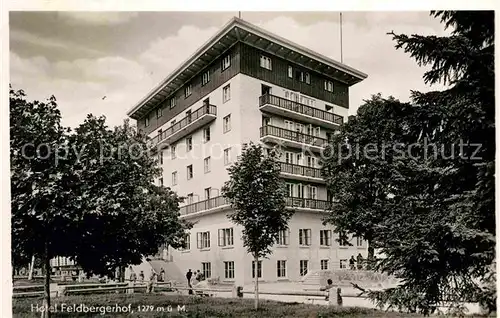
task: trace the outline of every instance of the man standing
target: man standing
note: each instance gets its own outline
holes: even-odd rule
[[[361,254],[360,252],[357,257],[357,268],[358,270],[362,270],[363,268],[364,259],[362,255]]]
[[[190,287],[192,287],[191,284],[191,279],[193,274],[190,268],[186,274],[186,276],[189,288]]]
[[[354,257],[355,256],[351,256],[350,260],[349,261],[350,268],[351,270],[355,270],[355,263],[356,261]]]

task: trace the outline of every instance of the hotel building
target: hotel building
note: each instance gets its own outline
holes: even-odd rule
[[[238,18],[234,18],[128,112],[128,116],[137,121],[137,127],[151,137],[151,144],[156,150],[164,174],[157,182],[188,198],[180,208],[181,217],[193,222],[194,226],[187,238],[187,247],[181,250],[164,247],[157,257],[169,264],[169,272],[173,267],[183,274],[189,269],[202,270],[207,278],[239,284],[251,283],[256,273],[264,281],[299,281],[313,271],[347,268],[349,258],[360,253],[366,258],[367,250],[366,242],[359,238],[349,238],[352,246],[337,242],[331,226],[323,226],[322,219],[327,202],[331,199],[321,175],[319,155],[331,135],[347,120],[349,103],[349,87],[363,80],[368,75],[273,34]],[[287,204],[295,212],[289,224],[289,230],[282,233],[270,256],[256,264],[243,247],[240,228],[226,217],[232,210],[220,193],[223,183],[229,179],[227,168],[236,160],[244,144],[251,141],[269,147],[279,146],[282,176],[286,181],[288,191]]]

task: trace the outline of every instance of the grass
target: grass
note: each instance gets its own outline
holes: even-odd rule
[[[52,305],[58,304],[58,311],[51,317],[94,317],[103,316],[98,313],[85,313],[61,312],[61,304],[65,304],[70,306],[83,304],[89,306],[108,306],[113,307],[117,304],[121,306],[130,306],[134,313],[107,313],[104,317],[197,317],[203,318],[208,317],[291,317],[304,318],[313,317],[317,318],[336,317],[420,317],[420,316],[379,311],[372,309],[349,307],[340,308],[306,304],[292,303],[287,303],[265,300],[260,300],[260,308],[257,312],[253,310],[253,299],[210,298],[190,296],[151,294],[103,294],[101,295],[78,295],[52,299]],[[35,305],[42,305],[42,298],[13,299],[13,317],[39,317],[41,313],[31,310]],[[186,311],[177,311],[177,305],[184,306]],[[171,312],[166,311],[169,305],[173,308]]]

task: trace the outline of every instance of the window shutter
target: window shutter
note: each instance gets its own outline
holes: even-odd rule
[[[207,244],[208,242],[207,247],[210,248],[210,232],[207,232],[207,239],[208,241]]]
[[[219,229],[218,232],[218,246],[224,246],[224,242],[223,237],[224,239],[224,234],[223,229]]]
[[[202,248],[202,234],[201,232],[197,232],[197,248],[200,249]]]

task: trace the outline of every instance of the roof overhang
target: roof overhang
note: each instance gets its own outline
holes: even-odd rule
[[[140,119],[155,108],[174,92],[180,88],[221,55],[238,42],[242,42],[282,58],[289,60],[306,68],[333,78],[350,86],[357,83],[366,78],[366,74],[348,66],[276,35],[238,18],[234,17],[216,34],[205,43],[192,55],[151,91],[131,109],[126,114],[133,119]]]

